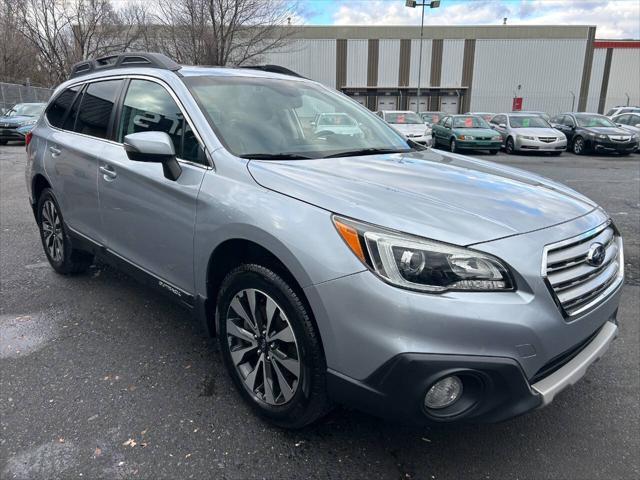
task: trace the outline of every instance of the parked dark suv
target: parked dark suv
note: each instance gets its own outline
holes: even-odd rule
[[[567,149],[578,155],[585,154],[591,151],[595,152],[618,153],[625,156],[636,150],[638,143],[638,135],[629,132],[619,127],[607,117],[602,115],[589,113],[563,113],[552,118],[551,122],[553,127],[563,132],[567,138]]]

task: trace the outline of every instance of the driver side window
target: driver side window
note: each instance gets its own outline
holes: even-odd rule
[[[206,165],[204,153],[193,131],[185,119],[178,106],[166,89],[157,83],[145,80],[133,79],[130,83],[123,105],[118,130],[117,140],[122,143],[126,135],[133,133],[152,131],[166,132],[172,140],[177,157],[184,160]]]
[[[451,128],[452,122],[452,118],[450,117],[446,117],[444,120],[444,127],[449,128]]]

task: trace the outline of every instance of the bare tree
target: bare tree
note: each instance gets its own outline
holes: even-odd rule
[[[65,79],[72,64],[78,61],[115,52],[128,50],[141,35],[142,25],[146,24],[144,7],[135,4],[119,11],[114,10],[110,0],[19,0],[18,5],[18,30],[33,46],[38,52],[39,60],[48,67],[49,84],[55,84]]]
[[[18,5],[21,0],[0,0],[0,81],[12,83],[22,83],[28,81],[34,84],[40,84],[44,81],[42,69],[33,63],[36,54],[35,50],[16,28],[18,20]]]
[[[297,11],[297,5],[287,0],[184,0],[177,2],[173,0],[157,0],[157,11],[156,22],[160,27],[155,38],[160,48],[182,63],[221,65],[250,63],[269,51],[282,48],[294,32],[293,28],[283,28]]]

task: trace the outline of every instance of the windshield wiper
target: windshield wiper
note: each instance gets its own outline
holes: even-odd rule
[[[315,158],[298,154],[286,153],[269,154],[267,153],[253,153],[249,154],[240,155],[240,158],[248,159],[267,160],[289,160],[310,159]]]
[[[405,153],[412,150],[389,149],[379,148],[363,148],[365,149],[353,150],[349,150],[328,155],[321,158],[331,158],[348,156],[367,155],[383,154],[400,153]]]

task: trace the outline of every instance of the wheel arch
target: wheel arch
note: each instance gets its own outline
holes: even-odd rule
[[[47,188],[51,188],[51,184],[43,174],[39,173],[32,178],[31,184],[32,202],[31,202],[34,215],[37,220],[37,205],[41,194],[43,190]]]
[[[255,263],[268,267],[288,282],[304,304],[315,324],[315,318],[309,302],[304,291],[304,286],[311,284],[311,280],[290,251],[278,240],[269,235],[271,241],[264,241],[242,235],[238,235],[229,237],[218,243],[209,255],[206,270],[206,303],[205,307],[206,321],[206,330],[212,336],[216,334],[215,313],[217,297],[223,280],[232,269],[244,263]]]

